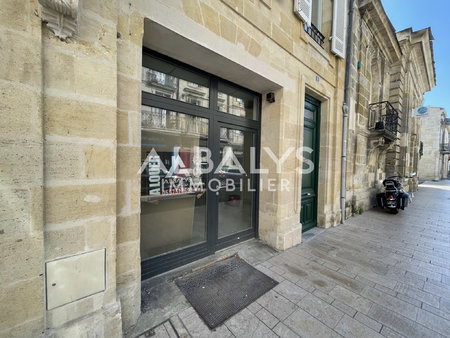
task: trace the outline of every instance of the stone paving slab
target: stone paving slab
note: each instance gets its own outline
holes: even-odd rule
[[[227,253],[237,253],[258,269],[281,283],[214,330],[210,331],[194,310],[179,294],[170,278],[163,279],[164,287],[153,281],[149,282],[155,292],[154,299],[176,299],[172,306],[156,301],[153,306],[160,308],[148,310],[157,317],[161,324],[144,333],[141,337],[173,337],[175,333],[179,337],[444,337],[450,337],[450,207],[450,180],[421,184],[415,198],[406,210],[394,215],[374,209],[347,220],[344,225],[325,230],[321,229],[305,235],[305,242],[284,252],[276,253],[254,240],[229,249]],[[153,322],[142,317],[140,329]],[[166,295],[158,295],[165,290]]]

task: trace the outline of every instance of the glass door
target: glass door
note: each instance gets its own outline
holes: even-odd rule
[[[142,109],[141,126],[141,160],[145,165],[141,177],[141,258],[144,259],[206,241],[206,178],[200,171],[202,161],[201,154],[198,150],[209,146],[207,141],[209,125],[208,120],[181,113],[153,107],[144,107]]]
[[[200,149],[208,149],[209,119],[170,110],[149,106],[142,106],[141,119],[141,212],[140,219],[141,227],[140,248],[142,263],[142,278],[150,277],[171,268],[209,254],[207,242],[207,175],[203,174],[201,169],[204,161]]]
[[[219,247],[224,243],[241,240],[243,236],[251,235],[253,237],[255,233],[256,217],[255,207],[257,186],[256,175],[252,173],[251,162],[256,163],[256,149],[257,133],[253,130],[221,123],[217,123],[217,129],[219,137],[218,148],[219,161],[215,171],[215,176],[218,181],[218,189],[216,193],[217,225],[217,244]]]

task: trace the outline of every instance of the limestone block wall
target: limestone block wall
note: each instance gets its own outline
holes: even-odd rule
[[[392,86],[391,95],[399,108],[401,120],[399,126],[399,139],[395,146],[396,151],[391,158],[396,161],[391,163],[388,174],[398,174],[402,176],[408,176],[412,172],[416,172],[417,168],[414,161],[418,154],[419,145],[418,136],[418,121],[412,117],[412,109],[418,106],[423,99],[423,93],[421,93],[420,83],[416,71],[416,67],[415,60],[411,56],[411,43],[407,40],[401,40],[400,44],[403,52],[402,61],[396,68],[397,71],[394,78],[395,83]],[[404,187],[410,191],[416,191],[414,179],[404,181]]]
[[[450,156],[448,154],[444,154],[442,155],[441,156],[440,179],[447,179],[450,173],[449,164],[449,160]]]
[[[416,173],[416,176],[408,179],[404,179],[403,184],[406,190],[412,192],[417,191],[418,178],[417,177],[420,134],[420,120],[416,119],[412,117],[412,109],[420,106],[423,99],[423,94],[420,87],[415,60],[410,56],[411,44],[406,40],[400,41],[403,52],[403,70],[401,78],[403,83],[402,88],[402,105],[399,139],[398,165],[394,171],[403,176],[408,176],[412,173]],[[398,101],[400,98],[400,92],[396,90],[394,94]]]
[[[264,99],[266,92],[275,92],[276,103],[262,102],[261,146],[270,148],[278,158],[302,145],[305,93],[321,100],[321,118],[318,213],[319,226],[326,227],[334,225],[340,220],[339,200],[344,62],[330,52],[332,1],[324,1],[322,27],[325,40],[323,49],[304,31],[302,22],[293,14],[293,3],[289,1],[233,0],[180,0],[80,1],[77,33],[65,41],[60,40],[42,21],[42,6],[36,1],[17,0],[0,8],[0,56],[1,134],[0,186],[2,203],[0,218],[0,251],[2,266],[1,302],[7,311],[0,311],[0,336],[118,336],[135,324],[140,314],[140,226],[139,222],[140,176],[140,111],[142,47],[148,47],[143,41],[154,33],[150,30],[143,31],[147,21],[155,23],[196,46],[197,50],[183,51],[176,45],[161,52],[260,93]],[[261,238],[275,248],[283,250],[301,242],[300,206],[301,174],[296,170],[302,162],[291,152],[277,174],[275,162],[263,151],[260,167],[270,169],[270,174],[262,176],[264,183],[271,177],[281,189],[281,179],[289,179],[289,190],[271,192],[265,187],[260,194],[259,233]],[[105,290],[49,310],[46,302],[45,269],[47,263],[88,253],[100,249],[106,249],[106,275]],[[191,52],[204,48],[224,63],[198,59]],[[237,69],[248,71],[254,78],[243,76]]]
[[[354,15],[353,52],[353,66],[351,76],[350,104],[346,183],[347,216],[354,210],[361,211],[375,205],[375,195],[381,188],[381,182],[385,177],[393,175],[408,175],[412,172],[417,172],[420,135],[420,123],[411,117],[411,110],[421,106],[424,94],[434,82],[433,74],[430,80],[424,77],[427,71],[425,67],[430,67],[429,61],[430,45],[425,44],[425,49],[416,41],[426,34],[427,29],[415,33],[410,29],[397,33],[393,32],[389,20],[384,12],[380,1],[361,1]],[[370,117],[369,104],[388,100],[400,115],[397,138],[391,142],[381,140],[372,132],[368,123]],[[404,179],[405,190],[416,191],[418,179]]]
[[[2,270],[0,336],[41,336],[121,336],[121,307],[116,295],[116,262],[117,90],[117,10],[115,2],[87,1],[80,6],[79,29],[68,41],[61,41],[41,22],[42,6],[36,1],[15,1],[3,5],[0,11],[1,67],[0,73],[1,99],[1,188],[0,238]],[[45,285],[45,268],[47,263],[97,250],[106,250],[105,290],[81,299],[50,309],[45,301],[51,297]]]
[[[398,113],[400,118],[398,126],[397,138],[387,152],[386,157],[386,164],[385,166],[386,176],[403,175],[402,168],[404,168],[406,159],[406,149],[408,142],[409,132],[408,128],[409,122],[409,114],[404,109],[404,104],[403,100],[404,92],[404,88],[406,84],[405,75],[406,71],[405,66],[406,62],[404,54],[400,59],[392,65],[392,70],[393,76],[391,80],[392,82],[392,87],[388,97],[392,105]]]
[[[40,336],[44,330],[45,313],[44,306],[43,199],[43,113],[41,95],[42,86],[41,51],[41,21],[34,13],[37,8],[36,2],[21,0],[2,3],[0,10],[0,120],[0,286],[0,337]]]
[[[434,107],[430,107],[430,112],[428,117],[421,118],[422,122],[422,133],[421,140],[423,143],[423,155],[420,159],[419,164],[419,175],[420,179],[429,180],[440,180],[440,170],[442,165],[442,161],[440,151],[441,135],[441,122],[443,110],[442,108]]]
[[[428,132],[426,127],[422,123],[425,119],[412,118],[412,110],[423,105],[423,95],[435,85],[435,78],[434,67],[431,63],[432,59],[432,46],[430,40],[431,32],[429,28],[414,32],[410,28],[397,33],[397,37],[401,46],[403,51],[404,85],[401,116],[402,120],[400,137],[399,160],[397,168],[397,172],[401,175],[408,175],[413,172],[419,175],[404,181],[404,186],[408,187],[410,191],[417,191],[418,179],[421,176],[419,166],[419,152],[420,142],[423,136]]]
[[[386,176],[386,164],[389,145],[379,142],[378,138],[374,138],[369,128],[369,121],[370,117],[369,104],[389,100],[391,91],[395,90],[395,85],[392,84],[395,77],[394,65],[392,64],[393,56],[389,54],[385,46],[377,41],[388,39],[387,32],[380,28],[382,24],[382,19],[373,7],[363,10],[356,6],[354,13],[353,24],[354,30],[353,35],[351,80],[348,135],[346,195],[346,215],[350,216],[355,213],[368,209],[374,205],[374,196],[380,189],[380,183]]]
[[[408,150],[409,152],[409,160],[410,160],[408,169],[406,167],[406,173],[409,174],[413,173],[415,174],[412,178],[408,180],[408,191],[413,192],[418,191],[418,177],[419,153],[420,149],[421,129],[421,120],[413,118],[411,120],[411,133],[410,131],[411,139],[410,146]]]
[[[117,134],[118,77],[117,64],[117,11],[116,2],[84,1],[80,9],[78,34],[67,41],[61,41],[45,25],[42,30],[42,50],[44,126],[44,178],[45,190],[44,213],[44,259],[48,261],[106,248],[106,291],[46,311],[46,328],[55,334],[79,336],[93,334],[100,336],[121,336],[121,309],[116,294],[116,278],[117,194],[118,189]]]
[[[447,116],[446,113],[445,115],[441,121],[441,130],[442,134],[441,139],[441,143],[445,145],[449,144],[450,140],[450,120]],[[448,178],[450,174],[450,170],[449,159],[450,157],[448,153],[447,154],[441,153],[441,159],[440,178],[443,179]]]
[[[117,262],[116,270],[117,291],[122,307],[122,323],[124,331],[135,323],[141,312],[140,306],[141,302],[140,286],[141,282],[140,255],[140,176],[138,172],[141,165],[141,127],[140,123],[141,105],[141,75],[142,53],[143,17],[127,3],[119,1],[119,8],[117,34],[117,135]]]

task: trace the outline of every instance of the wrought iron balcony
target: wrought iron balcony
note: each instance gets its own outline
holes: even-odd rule
[[[440,144],[440,152],[444,154],[450,154],[450,143],[444,143]]]
[[[316,28],[311,22],[311,26],[309,26],[306,24],[305,23],[304,28],[308,35],[323,48],[324,39],[324,35],[320,32],[318,28]]]
[[[397,136],[398,127],[400,118],[398,112],[392,105],[389,101],[383,101],[381,102],[369,104],[369,130],[381,135],[389,141],[393,141]]]

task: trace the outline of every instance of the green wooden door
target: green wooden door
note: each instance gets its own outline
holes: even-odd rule
[[[316,226],[317,224],[317,196],[318,178],[319,158],[320,106],[320,102],[306,95],[305,100],[304,129],[303,146],[303,168],[302,181],[300,222],[302,223],[302,232],[306,231]]]

